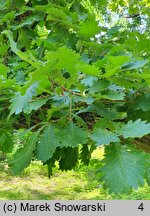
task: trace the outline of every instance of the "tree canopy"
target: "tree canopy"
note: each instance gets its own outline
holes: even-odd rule
[[[0,114],[0,151],[4,154],[13,153],[13,158],[8,162],[14,174],[19,174],[34,160],[40,160],[43,164],[48,166],[48,176],[52,175],[52,169],[57,161],[61,170],[70,170],[77,166],[79,162],[88,165],[93,151],[97,146],[103,146],[105,150],[105,158],[99,162],[101,175],[100,181],[109,192],[120,193],[129,192],[132,188],[136,189],[140,186],[144,185],[145,181],[150,185],[150,144],[149,140],[150,128],[150,64],[149,60],[150,44],[150,23],[149,19],[150,11],[150,4],[148,0],[137,1],[121,0],[116,1],[94,0],[16,0],[1,0],[0,9]]]

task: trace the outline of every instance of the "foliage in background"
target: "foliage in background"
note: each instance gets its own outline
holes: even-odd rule
[[[34,160],[39,160],[48,167],[48,175],[52,176],[52,169],[57,162],[61,170],[71,170],[81,163],[88,165],[93,151],[97,146],[105,146],[105,157],[100,163],[98,171],[100,175],[99,179],[110,192],[119,193],[126,193],[143,185],[146,181],[150,183],[149,157],[150,147],[148,134],[150,133],[150,119],[149,115],[150,105],[150,74],[149,52],[150,48],[149,37],[149,2],[145,0],[141,1],[117,1],[71,0],[67,1],[35,0],[9,0],[5,1],[1,0],[0,9],[0,97],[0,149],[4,158],[9,153],[14,153],[9,163],[14,174],[19,174]],[[140,140],[144,136],[144,143]]]

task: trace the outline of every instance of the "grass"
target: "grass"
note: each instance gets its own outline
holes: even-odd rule
[[[107,191],[103,190],[102,186],[99,181],[100,174],[97,173],[97,169],[99,165],[97,157],[102,157],[102,150],[98,150],[93,153],[93,158],[90,165],[88,167],[82,166],[75,170],[64,172],[61,171],[56,168],[54,170],[54,175],[49,180],[47,177],[47,169],[43,165],[38,162],[34,162],[19,176],[13,176],[10,172],[6,165],[0,166],[0,200],[62,200],[107,200],[116,199],[139,200],[141,199],[146,200],[150,200],[150,188],[146,185],[143,187],[138,189],[138,191],[134,191],[130,194],[114,195],[108,195]]]

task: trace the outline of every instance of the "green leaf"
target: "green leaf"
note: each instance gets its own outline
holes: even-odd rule
[[[70,102],[70,99],[68,93],[66,93],[66,94],[58,96],[59,95],[55,95],[53,98],[52,96],[54,107],[60,107],[69,106]]]
[[[36,101],[30,102],[29,100],[29,106],[30,110],[28,111],[29,113],[33,110],[37,110],[45,104],[46,104],[47,101],[50,100],[50,97],[44,99],[42,98],[34,100]]]
[[[88,75],[91,75],[96,77],[100,77],[100,73],[99,68],[93,65],[89,65],[81,62],[82,63],[79,62],[78,66],[78,70]]]
[[[130,58],[129,56],[111,56],[111,55],[107,57],[107,67],[106,65],[107,70],[112,69],[112,68],[119,69],[120,68],[121,70],[121,66],[125,64]]]
[[[71,122],[63,129],[58,131],[58,136],[60,140],[60,147],[75,147],[79,145],[80,144],[86,144],[87,142],[88,135],[87,131],[84,130],[84,129],[77,126],[72,122]]]
[[[103,94],[103,98],[113,100],[123,100],[125,96],[125,93],[121,92],[110,91],[104,95]]]
[[[28,113],[30,113],[31,109],[30,110],[30,105],[29,103],[32,98],[32,97],[36,95],[36,91],[34,90],[39,86],[37,85],[39,84],[35,83],[31,85],[27,90],[25,94],[25,95],[22,96],[20,92],[18,94],[17,92],[15,97],[11,99],[10,111],[9,118],[13,113],[18,114],[21,112]]]
[[[37,159],[40,160],[44,161],[44,162],[51,158],[52,158],[53,155],[56,149],[59,145],[59,143],[56,136],[55,135],[55,128],[53,126],[49,125],[50,126],[47,126],[42,137],[39,142],[37,146]]]
[[[147,58],[146,60],[136,61],[128,63],[122,66],[122,69],[127,70],[137,69],[142,67],[149,62]]]
[[[7,73],[9,70],[9,68],[8,68],[3,64],[0,63],[0,76],[3,75],[1,76],[7,77]]]
[[[77,163],[90,164],[92,150],[98,146],[121,142],[120,148],[128,140],[150,134],[150,102],[149,98],[150,82],[149,56],[150,52],[149,32],[150,26],[148,0],[121,1],[91,0],[52,0],[0,0],[0,7],[0,127],[0,150],[13,158],[16,163],[12,164],[17,173],[30,163],[31,158],[42,160],[48,167],[49,177],[52,173],[53,166],[57,163],[62,170],[73,169]],[[36,133],[40,125],[44,125],[37,136],[37,141],[34,141],[32,134]],[[149,151],[143,139],[139,139],[143,144],[140,150]],[[23,149],[16,150],[25,142]],[[149,176],[144,178],[149,184]],[[146,164],[145,170],[150,165]]]
[[[108,145],[112,142],[118,142],[120,141],[117,134],[113,133],[112,132],[107,130],[108,129],[95,128],[90,136],[91,139],[96,142],[96,144],[101,146],[102,145]]]
[[[150,133],[150,123],[148,123],[145,121],[141,121],[141,119],[136,120],[134,123],[131,119],[127,124],[123,125],[119,130],[118,128],[118,134],[123,136],[125,138],[132,138],[139,137],[139,138]]]
[[[0,148],[3,153],[11,153],[14,147],[14,142],[12,134],[11,134],[7,132],[8,133],[4,132],[6,133],[2,132],[4,133],[0,134]]]
[[[104,187],[109,189],[109,192],[117,194],[130,192],[132,188],[136,189],[139,187],[144,185],[145,172],[146,158],[145,154],[141,152],[141,153],[136,149],[127,145],[113,144],[109,146],[108,146],[105,154],[105,158],[103,161],[104,165],[101,171],[103,174],[101,180],[104,181]]]
[[[63,8],[60,9],[52,7],[48,7],[50,8],[47,8],[47,11],[48,15],[46,19],[47,21],[54,20],[58,19],[58,22],[60,19],[60,21],[68,19],[67,18],[67,14],[61,9]]]
[[[109,87],[109,83],[110,84],[108,80],[103,79],[99,79],[94,81],[93,82],[93,83],[90,88],[90,90],[89,88],[90,93],[95,93],[100,91],[105,90]]]
[[[148,164],[147,168],[148,167],[147,171],[146,180],[147,183],[150,187],[150,164],[149,160],[150,162],[150,158],[149,156],[148,160],[149,159]]]
[[[55,167],[55,160],[53,158],[50,160],[49,161],[47,164],[48,178],[50,178],[51,177],[53,173],[52,172],[53,167]]]
[[[98,22],[93,18],[91,18],[91,19],[81,23],[80,28],[80,34],[81,34],[89,38],[93,37],[94,36],[100,32],[100,27],[98,26]]]
[[[25,82],[25,76],[23,72],[22,71],[18,71],[17,76],[16,74],[16,79],[17,83],[23,85]]]
[[[42,19],[43,19],[43,14],[41,14],[43,13],[39,14],[27,16],[26,20],[25,20],[22,22],[18,24],[20,25],[12,26],[14,30],[16,30],[22,27],[31,25],[33,23],[36,21],[38,21]]]
[[[77,66],[76,66],[80,58],[80,55],[74,51],[70,49],[65,46],[64,46],[60,48],[55,52],[48,52],[45,58],[50,61],[52,61],[52,60],[57,63],[55,63],[55,68],[60,69],[65,69],[71,73],[71,74],[75,74],[76,75],[77,70]]]
[[[38,134],[40,133],[36,132],[32,134],[22,148],[19,149],[15,154],[13,158],[14,159],[10,161],[11,168],[13,173],[16,174],[20,174],[31,162],[33,152],[35,149],[36,144],[38,140]]]
[[[146,111],[150,110],[150,95],[148,92],[147,94],[140,96],[137,98],[136,98],[134,106],[136,110],[137,108],[138,110],[141,109],[144,111]]]
[[[86,78],[82,80],[82,83],[86,86],[90,87],[94,86],[94,82],[96,86],[97,79],[98,80],[99,79],[93,76],[88,75],[85,77]]]
[[[62,68],[66,69],[70,72],[74,74],[76,71],[76,65],[79,60],[80,56],[79,54],[72,50],[67,48],[68,47],[64,47],[60,48],[57,52],[57,56],[55,57],[59,59],[58,64],[57,64],[60,69],[64,69]]]
[[[90,150],[88,145],[86,144],[82,146],[80,154],[81,163],[85,164],[83,165],[88,165],[90,161],[91,157],[91,152],[92,154],[91,150]]]
[[[130,57],[128,56],[108,56],[107,59],[106,72],[103,76],[103,77],[108,78],[112,76],[121,72],[122,65],[130,59]]]
[[[86,108],[82,110],[79,111],[78,114],[86,112],[93,112],[107,119],[113,120],[119,118],[118,114],[116,110],[112,108],[113,109],[109,108],[109,110],[106,106],[105,108],[105,105],[101,103],[96,102],[90,105]]]
[[[10,30],[6,30],[1,33],[5,34],[7,36],[10,42],[11,50],[23,60],[36,67],[40,64],[39,63],[32,55],[30,55],[27,53],[21,51],[17,48],[17,44],[13,39],[13,35],[11,31]],[[31,56],[33,59],[34,60],[31,60]]]
[[[41,65],[37,68],[39,69],[34,70],[30,75],[31,78],[30,79],[23,88],[23,89],[27,90],[26,89],[30,87],[30,85],[34,84],[34,83],[38,82],[39,86],[39,88],[44,88],[44,91],[48,91],[48,90],[50,87],[50,80],[49,82],[48,78],[51,72],[55,67],[57,60],[58,59],[52,59],[50,60],[44,64]],[[54,73],[53,76],[54,78]]]
[[[63,153],[60,160],[59,161],[59,167],[62,171],[65,170],[65,171],[73,169],[77,164],[78,162],[78,148],[66,147],[68,148],[63,148],[62,151],[63,149]]]
[[[7,3],[7,1],[5,0],[1,0],[0,5],[0,9],[3,9]]]
[[[5,142],[6,136],[4,132],[2,131],[0,131],[0,151],[4,151],[2,150]]]

